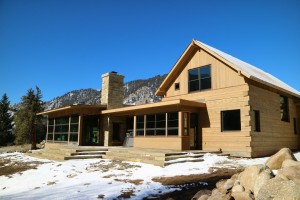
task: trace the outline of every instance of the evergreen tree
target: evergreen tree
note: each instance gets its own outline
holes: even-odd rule
[[[36,137],[41,131],[42,126],[43,128],[42,121],[42,116],[37,116],[36,114],[43,111],[43,104],[44,104],[41,99],[42,97],[41,91],[37,86],[36,88],[36,92],[32,89],[28,90],[26,95],[22,97],[22,101],[20,110],[17,111],[15,121],[16,128],[15,132],[16,136],[15,142],[16,144],[20,144],[31,143],[31,149],[36,149]]]
[[[10,103],[6,94],[5,92],[0,101],[0,145],[6,145],[7,143],[11,143],[13,142],[12,127],[12,120],[13,122],[11,115],[8,111],[9,111],[9,107]]]

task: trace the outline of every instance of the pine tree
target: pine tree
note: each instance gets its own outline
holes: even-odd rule
[[[36,139],[37,133],[40,133],[42,125],[42,118],[43,117],[35,115],[39,112],[43,111],[43,104],[44,104],[41,99],[42,97],[41,91],[37,86],[36,88],[36,92],[32,89],[28,90],[26,95],[22,97],[22,101],[20,110],[17,111],[15,121],[16,128],[15,132],[16,136],[15,142],[16,144],[20,144],[31,143],[31,149],[36,149]]]
[[[10,103],[9,101],[6,93],[5,92],[0,101],[0,145],[5,145],[8,143],[9,143],[13,142],[12,129],[12,121],[13,121],[10,113],[9,112],[9,107]]]

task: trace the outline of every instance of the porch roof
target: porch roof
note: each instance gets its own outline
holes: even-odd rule
[[[187,111],[194,110],[198,109],[202,107],[206,107],[206,103],[202,102],[188,100],[182,99],[176,99],[178,100],[162,101],[163,102],[150,103],[141,105],[131,106],[113,109],[105,110],[101,110],[101,114],[117,115],[121,116],[128,115],[142,114],[155,113],[161,112],[178,111]]]
[[[36,114],[39,115],[45,115],[62,114],[71,114],[69,113],[76,114],[81,114],[79,113],[88,114],[99,114],[101,110],[107,109],[107,106],[105,105],[71,105],[67,106],[51,110],[44,111]]]

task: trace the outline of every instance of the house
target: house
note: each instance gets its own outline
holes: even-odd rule
[[[282,147],[287,147],[293,149],[300,149],[300,93],[296,90],[269,74],[251,65],[221,51],[196,40],[192,41],[175,64],[158,89],[156,95],[163,97],[161,102],[132,106],[123,106],[123,81],[124,77],[114,72],[102,75],[102,90],[101,105],[73,105],[40,113],[39,114],[48,116],[47,135],[47,143],[57,143],[79,145],[92,145],[107,146],[122,145],[127,133],[133,132],[133,146],[137,148],[167,149],[174,150],[221,150],[234,156],[251,157],[258,157],[272,154]]]

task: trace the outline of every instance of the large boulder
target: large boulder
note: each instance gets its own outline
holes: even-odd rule
[[[202,200],[206,199],[210,196],[212,192],[210,190],[204,189],[206,190],[201,190],[195,194],[193,198],[191,199],[194,200]]]
[[[286,181],[278,178],[273,178],[269,180],[261,187],[256,197],[256,200],[264,200],[269,199],[280,200],[284,199],[288,200],[290,199],[299,200],[300,198],[300,185],[290,180]]]
[[[234,185],[234,181],[231,179],[229,179],[224,183],[223,188],[224,190],[228,190],[232,188]]]
[[[232,192],[232,193],[243,192],[245,191],[244,187],[240,185],[235,185],[234,187],[233,185]]]
[[[274,177],[271,170],[269,169],[265,169],[267,170],[262,171],[258,176],[255,182],[254,186],[254,190],[253,192],[255,197],[256,197],[261,187],[269,180]]]
[[[235,199],[238,200],[252,200],[254,199],[252,195],[246,192],[234,192],[230,195]]]
[[[240,184],[242,186],[245,188],[245,191],[249,191],[254,192],[254,186],[257,178],[261,171],[265,170],[266,168],[266,166],[264,165],[253,165],[248,167],[242,172],[241,172],[239,176]]]
[[[217,189],[215,189],[212,191],[212,195],[206,200],[230,200],[231,198],[230,194],[227,194],[222,192]]]
[[[286,160],[296,160],[296,159],[293,154],[289,148],[282,148],[282,149],[268,159],[265,163],[271,170],[276,170],[281,168],[282,167],[282,163]]]
[[[295,165],[297,166],[286,167],[279,170],[278,169],[278,173],[277,173],[276,177],[279,177],[286,180],[286,179],[291,180],[298,184],[300,184],[300,165]]]
[[[284,161],[283,160],[282,167],[282,168],[294,166],[296,166],[300,165],[300,162],[298,161],[288,159]]]

